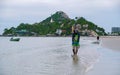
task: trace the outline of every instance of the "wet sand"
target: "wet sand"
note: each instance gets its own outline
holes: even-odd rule
[[[104,37],[101,39],[102,41],[101,45],[104,47],[111,49],[111,50],[120,51],[120,36],[107,36],[109,37]]]
[[[87,75],[120,75],[120,70],[119,72],[120,68],[120,51],[119,53],[120,49],[120,37],[111,36],[109,37],[102,37],[100,38],[100,42],[101,48],[98,49],[98,50],[100,54],[99,62],[96,63],[93,69],[88,72]]]

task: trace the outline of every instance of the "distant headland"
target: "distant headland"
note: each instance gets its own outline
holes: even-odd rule
[[[100,27],[92,22],[88,21],[83,17],[75,17],[75,19],[73,19],[69,18],[69,17],[65,12],[61,11],[57,11],[57,12],[53,14],[44,20],[38,23],[31,24],[27,23],[26,24],[24,23],[19,24],[16,28],[14,27],[9,28],[11,29],[6,28],[4,29],[4,33],[1,35],[6,36],[70,36],[71,34],[71,27],[75,24],[80,24],[81,26],[81,36],[91,36],[106,35],[106,34],[105,30],[101,27]]]

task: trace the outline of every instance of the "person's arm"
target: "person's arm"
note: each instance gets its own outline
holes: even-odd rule
[[[74,36],[75,38],[74,31],[74,27],[73,25],[71,29],[72,31],[72,43],[74,40]]]
[[[74,33],[74,26],[72,26],[72,33]]]

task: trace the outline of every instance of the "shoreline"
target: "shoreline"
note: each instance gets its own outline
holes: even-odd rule
[[[45,35],[35,36],[5,36],[1,35],[0,37],[71,37],[73,35],[63,36],[49,36]],[[120,36],[98,36],[101,38],[118,38],[119,37],[120,39]],[[96,36],[79,36],[82,37],[98,37]]]

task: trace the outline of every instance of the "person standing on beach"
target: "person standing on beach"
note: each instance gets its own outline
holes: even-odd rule
[[[73,54],[76,55],[77,55],[78,51],[78,50],[80,47],[79,41],[80,37],[80,24],[75,24],[77,25],[72,26],[72,44],[73,48],[72,51],[73,49]]]
[[[99,36],[97,36],[97,41],[99,41]]]

